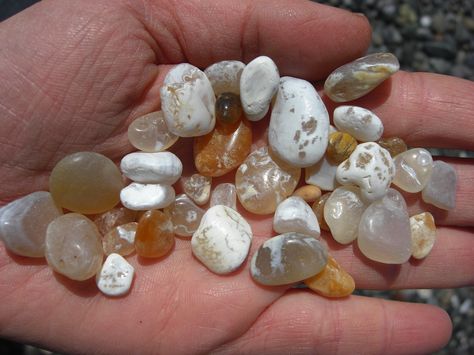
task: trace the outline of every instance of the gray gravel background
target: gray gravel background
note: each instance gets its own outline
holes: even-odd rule
[[[370,0],[363,1],[345,0],[318,1],[319,2],[366,14],[374,30],[370,52],[390,51],[399,58],[402,69],[410,71],[426,71],[457,76],[474,81],[474,0],[457,1],[429,0],[416,1]],[[448,345],[436,354],[474,354],[474,287],[469,288],[430,290],[405,290],[388,292],[370,291],[358,291],[359,294],[413,302],[435,304],[448,311],[454,325],[452,337]],[[0,354],[24,354],[35,355],[49,352],[0,339]],[[0,20],[4,19],[37,1],[37,0],[0,0]],[[471,152],[461,152],[460,156],[472,156]],[[437,151],[441,154],[447,152]]]

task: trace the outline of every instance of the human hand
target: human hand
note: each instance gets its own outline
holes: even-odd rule
[[[126,141],[126,128],[135,117],[160,108],[159,89],[170,64],[189,62],[202,68],[222,59],[239,59],[247,62],[257,55],[266,54],[275,60],[282,74],[314,80],[323,79],[332,69],[363,54],[369,42],[370,31],[365,18],[338,10],[302,1],[218,1],[84,1],[78,2],[45,1],[0,24],[1,53],[0,156],[1,201],[6,202],[40,189],[46,189],[49,172],[58,160],[71,152],[92,150],[102,153],[117,161],[133,148]],[[92,280],[83,283],[71,282],[51,272],[44,260],[27,259],[10,255],[0,243],[0,327],[2,336],[12,338],[65,352],[99,353],[152,352],[166,353],[214,352],[287,353],[341,352],[384,353],[431,352],[449,339],[450,321],[444,312],[432,306],[402,303],[354,296],[340,300],[329,300],[304,291],[261,287],[253,282],[248,271],[248,262],[233,275],[215,276],[191,256],[190,241],[177,238],[175,249],[161,261],[146,261],[135,257],[127,258],[136,268],[137,276],[130,294],[120,299],[108,299],[98,292]],[[358,103],[375,111],[384,122],[386,136],[398,135],[414,146],[445,146],[472,149],[471,133],[474,128],[469,118],[474,107],[472,100],[473,83],[435,75],[399,73]],[[358,288],[377,288],[452,287],[474,283],[470,274],[474,264],[474,242],[470,228],[474,220],[472,209],[472,167],[456,160],[455,166],[459,174],[458,203],[455,211],[435,215],[437,222],[446,225],[438,229],[438,241],[427,260],[396,266],[376,264],[363,258],[355,247],[337,245],[326,238],[333,255],[354,277]],[[254,232],[253,251],[271,234],[271,219],[246,215]],[[190,148],[182,139],[174,149],[183,154]],[[269,122],[255,124],[259,130]]]

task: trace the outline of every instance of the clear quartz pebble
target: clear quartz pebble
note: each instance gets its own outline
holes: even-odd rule
[[[315,237],[320,237],[320,227],[316,216],[311,208],[301,197],[291,196],[286,199],[279,204],[275,212],[273,220],[273,230],[278,233],[281,234],[289,232],[295,232]]]
[[[261,215],[273,213],[279,203],[292,194],[296,187],[300,177],[301,169],[287,166],[275,161],[269,154],[268,147],[264,146],[252,152],[240,166],[237,171],[236,176],[236,181],[237,195],[240,202],[245,209],[250,212]]]
[[[102,237],[102,243],[105,256],[114,253],[119,254],[123,256],[129,255],[135,251],[134,241],[135,239],[135,235],[138,223],[136,222],[130,222],[125,224],[116,226],[107,233]]]
[[[457,178],[456,170],[449,164],[442,161],[434,161],[431,175],[429,180],[422,192],[422,199],[427,203],[429,203],[439,208],[447,210],[451,210],[455,208],[456,204]]]
[[[30,257],[44,257],[44,251],[46,232],[49,223],[64,213],[55,203],[49,192],[42,191],[38,191],[16,200],[12,202],[0,209],[0,238],[4,243],[7,249],[13,253],[18,255]]]
[[[228,60],[222,61],[213,64],[204,70],[204,72],[208,78],[211,84],[215,94],[217,96],[221,95],[222,93],[229,92],[239,95],[240,93],[240,80],[245,64],[240,61],[232,60]]]
[[[360,189],[354,186],[342,186],[333,191],[332,193],[325,203],[324,208],[324,217],[333,237],[338,243],[345,244],[350,243],[356,239],[358,234],[358,229],[361,217],[368,205],[364,201],[361,196]]]
[[[323,270],[327,263],[328,255],[326,248],[321,242],[313,237],[297,233],[285,233],[269,239],[264,243],[260,247],[253,256],[251,262],[250,270],[252,278],[259,284],[273,286],[291,284],[308,278],[317,274]]]
[[[412,242],[412,256],[416,259],[422,259],[426,257],[431,251],[434,245],[436,237],[436,228],[433,216],[428,212],[424,212],[410,217],[410,222]]]
[[[412,252],[411,247],[411,234],[409,218],[406,204],[401,194],[397,191],[393,189],[389,189],[385,197],[370,204],[362,215],[359,227],[358,236],[357,240],[360,251],[368,258],[375,261],[388,264],[401,264],[407,261],[410,257]]]
[[[137,219],[138,212],[133,210],[128,209],[124,207],[117,207],[98,215],[92,220],[96,225],[101,235],[104,235],[116,227],[122,225],[132,222],[135,222]]]
[[[100,291],[106,295],[114,297],[125,295],[130,289],[134,275],[134,269],[120,254],[109,254],[101,269],[96,276],[96,283]]]
[[[326,191],[333,191],[339,184],[336,178],[336,174],[338,163],[332,161],[325,156],[317,163],[309,167],[305,168],[305,181],[307,184],[319,186],[321,190]]]
[[[430,152],[422,148],[414,148],[399,154],[394,158],[395,170],[395,175],[392,182],[403,190],[412,193],[420,192],[425,187],[429,180],[433,166],[433,160]]]
[[[212,177],[204,176],[200,174],[194,174],[189,177],[183,177],[181,178],[183,190],[196,204],[201,205],[205,204],[209,201],[211,189]]]
[[[174,233],[179,236],[186,237],[191,237],[192,235],[198,228],[205,211],[194,203],[186,194],[180,194],[175,199],[174,203],[164,209],[165,214],[169,216],[174,227]]]
[[[80,281],[89,279],[95,275],[100,269],[102,265],[103,253],[101,237],[95,224],[89,219],[81,214],[74,213],[70,213],[61,216],[52,221],[49,225],[47,229],[45,244],[45,254],[47,262],[53,270],[71,279]]]
[[[372,90],[393,74],[399,70],[399,63],[397,58],[391,53],[374,53],[358,59],[352,62],[346,64],[334,70],[327,78],[324,85],[324,93],[335,102],[345,102],[357,99],[363,96]]]
[[[231,208],[237,211],[236,202],[237,198],[235,185],[231,183],[222,183],[217,185],[212,192],[211,196],[210,205],[211,207],[217,205],[223,205]]]
[[[158,152],[163,151],[169,148],[178,140],[179,137],[170,132],[166,124],[162,111],[155,111],[135,119],[128,127],[128,140],[136,149],[146,152]]]

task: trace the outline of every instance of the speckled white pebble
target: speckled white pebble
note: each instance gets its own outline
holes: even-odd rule
[[[193,253],[208,269],[217,274],[227,274],[237,269],[244,261],[248,254],[252,239],[252,231],[250,226],[240,214],[227,206],[217,205],[210,208],[204,215],[198,228],[192,237],[191,244]]]
[[[284,200],[278,205],[274,215],[273,226],[274,231],[281,234],[289,232],[295,232],[316,237],[320,237],[320,227],[316,216],[310,206],[300,197],[293,196]]]
[[[371,110],[356,106],[346,106],[338,106],[334,111],[333,116],[334,123],[338,130],[345,132],[353,136],[357,140],[361,142],[371,142],[379,140],[381,138],[384,129],[383,124],[379,118]]]
[[[132,210],[139,210],[160,209],[168,206],[175,200],[175,191],[170,185],[156,184],[150,184],[132,183],[120,191],[120,198],[123,206]]]
[[[326,191],[333,191],[339,184],[336,178],[336,173],[338,166],[338,164],[331,161],[324,156],[317,164],[305,168],[305,181],[307,184],[314,185],[318,186],[321,190]]]
[[[204,73],[196,67],[186,63],[178,65],[169,71],[164,80],[164,83],[160,91],[161,101],[161,107],[169,130],[177,136],[186,137],[200,136],[209,133],[215,127],[215,96],[210,81]]]
[[[307,81],[291,77],[283,77],[280,81],[279,88],[272,111],[268,134],[269,144],[273,152],[277,154],[279,158],[291,166],[300,167],[307,167],[315,164],[321,159],[325,152],[328,144],[329,116],[325,106],[314,87]]]
[[[179,158],[175,154],[168,152],[147,153],[141,152],[135,152],[127,155],[122,159],[120,167],[124,175],[135,182],[146,183],[152,183],[172,185],[180,178],[183,166]]]
[[[257,121],[261,119],[265,116],[269,109],[270,102],[277,91],[280,78],[277,66],[270,57],[260,56],[251,61],[243,70],[240,81],[240,92],[242,107],[248,119],[252,121]]]
[[[130,289],[134,275],[134,268],[123,257],[115,253],[113,253],[108,256],[101,269],[96,276],[96,283],[100,291],[106,295],[114,297],[126,294]]]
[[[377,144],[372,142],[359,144],[350,157],[340,164],[337,169],[336,175],[337,181],[343,185],[355,184],[360,187],[362,195],[366,200],[373,201],[382,198],[387,192],[395,173],[395,169],[393,161],[388,151]]]

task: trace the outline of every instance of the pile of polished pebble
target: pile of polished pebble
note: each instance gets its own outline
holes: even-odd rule
[[[428,150],[420,148],[409,149],[400,137],[382,138],[383,124],[373,112],[358,106],[340,106],[335,109],[331,127],[327,109],[312,84],[302,79],[280,76],[275,62],[262,55],[246,65],[238,61],[221,61],[203,71],[189,64],[176,65],[166,76],[161,92],[162,110],[138,118],[128,127],[129,142],[140,151],[124,156],[119,169],[109,158],[93,152],[80,152],[64,157],[51,172],[48,192],[35,192],[11,203],[0,210],[0,234],[8,250],[21,256],[44,257],[53,270],[73,280],[86,280],[95,276],[98,287],[107,296],[125,295],[131,287],[135,269],[123,258],[133,253],[146,258],[161,258],[172,251],[176,237],[191,237],[192,252],[208,269],[217,274],[227,274],[239,269],[247,258],[252,240],[252,229],[237,210],[237,197],[243,209],[258,215],[273,215],[273,229],[278,235],[268,239],[251,257],[250,272],[255,282],[265,285],[283,285],[304,282],[309,288],[327,297],[345,297],[354,291],[354,280],[333,258],[320,238],[320,228],[329,231],[338,243],[347,244],[357,240],[360,251],[369,259],[386,264],[402,264],[412,257],[420,259],[427,256],[436,240],[433,216],[427,212],[409,217],[405,200],[399,191],[390,187],[392,183],[399,189],[411,193],[420,192],[424,201],[447,211],[455,206],[456,172],[449,164],[433,160]],[[336,69],[325,81],[324,92],[334,102],[346,102],[364,96],[399,69],[398,59],[386,52],[364,57]],[[179,137],[194,137],[194,159],[196,174],[181,178],[183,166],[179,158],[168,150]],[[252,150],[252,122],[264,118],[272,105],[267,145]],[[235,171],[235,183],[218,184],[211,192],[212,179]],[[179,182],[184,193],[176,196],[173,185]],[[297,188],[303,167],[306,185]],[[124,187],[125,177],[132,182]],[[209,204],[207,211],[200,206]]]

